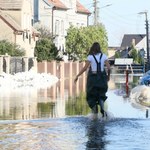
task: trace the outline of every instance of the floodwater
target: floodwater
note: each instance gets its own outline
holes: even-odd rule
[[[60,81],[55,85],[47,89],[35,89],[31,87],[22,88],[11,91],[0,91],[0,149],[3,150],[71,150],[149,150],[150,134],[150,122],[149,117],[146,117],[146,111],[148,108],[130,99],[127,95],[127,90],[125,86],[125,75],[112,75],[109,84],[109,89],[107,94],[108,98],[105,104],[105,107],[108,112],[108,118],[103,119],[99,117],[98,119],[93,119],[85,99],[85,79],[80,78],[80,80],[75,86],[73,83],[73,79]],[[129,76],[129,91],[138,84],[138,80],[140,76]]]

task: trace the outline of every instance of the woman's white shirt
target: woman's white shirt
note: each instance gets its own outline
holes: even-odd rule
[[[91,65],[91,68],[92,72],[96,72],[97,70],[97,64],[93,56],[94,55],[88,55],[87,60],[90,61]],[[106,55],[104,54],[102,54],[101,61],[101,71],[105,71],[104,70],[105,61],[108,59]],[[98,63],[100,60],[101,53],[96,54],[95,56],[97,60]]]

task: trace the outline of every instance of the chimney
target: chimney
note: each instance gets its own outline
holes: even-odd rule
[[[135,39],[132,39],[132,44],[134,48],[135,46]]]

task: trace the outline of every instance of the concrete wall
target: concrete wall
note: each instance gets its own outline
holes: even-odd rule
[[[64,61],[58,62],[54,61],[50,62],[45,61],[41,62],[38,62],[37,65],[37,72],[40,73],[49,73],[56,76],[60,79],[74,78],[82,67],[84,66],[85,62],[77,62],[79,61],[74,62],[70,61],[71,62],[62,62]],[[83,75],[84,77],[86,73],[83,73]]]

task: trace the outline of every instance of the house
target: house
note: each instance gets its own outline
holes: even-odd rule
[[[18,45],[20,45],[21,48],[25,50],[25,56],[30,57],[34,57],[34,52],[35,44],[38,39],[38,37],[39,33],[33,27],[31,22],[32,18],[32,5],[30,1],[31,0],[6,0],[0,0],[0,40],[7,40]]]
[[[115,60],[115,53],[121,48],[119,47],[108,47],[108,59],[110,64],[113,65]]]
[[[144,34],[125,34],[122,40],[121,47],[120,49],[122,50],[122,55],[125,57],[127,57],[128,53],[130,50],[133,45],[137,50],[141,50],[144,49],[145,53],[145,58],[147,54],[147,48],[146,39],[146,35]]]
[[[121,47],[109,47],[108,50],[109,56],[108,54],[109,58],[109,60],[112,64],[114,62],[115,58],[115,56],[114,58],[116,52],[119,51],[121,54],[121,58],[128,58],[130,53],[131,47],[133,46],[138,50],[142,52],[143,52],[144,49],[144,55],[146,59],[147,55],[147,51],[146,36],[145,34],[125,34],[123,37],[122,42],[120,46]]]
[[[89,10],[84,7],[79,1],[75,0],[33,0],[34,6],[34,24],[35,26],[38,25],[44,26],[51,32],[53,37],[54,37],[54,42],[58,50],[65,51],[65,38],[67,34],[67,29],[72,25],[76,26],[77,27],[88,26],[88,18],[91,13],[90,14]]]

